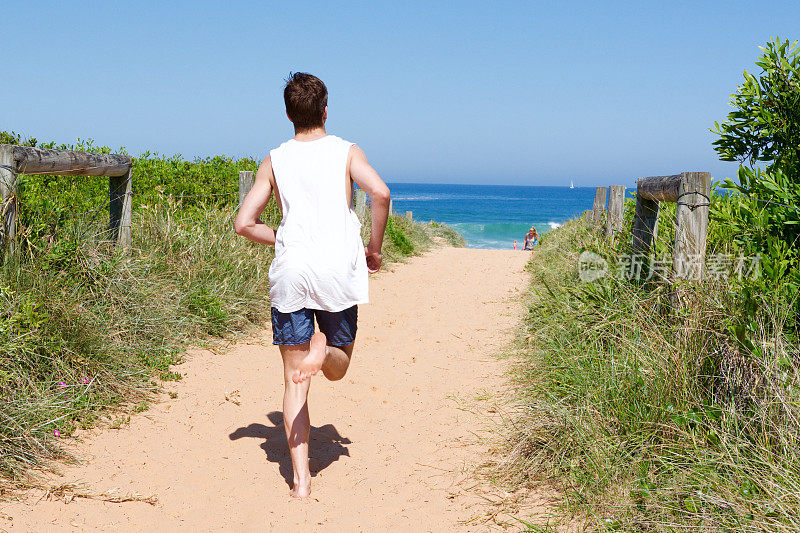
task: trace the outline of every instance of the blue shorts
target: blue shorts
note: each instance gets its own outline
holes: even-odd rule
[[[298,345],[309,342],[315,331],[314,326],[314,318],[315,316],[320,330],[327,338],[327,345],[340,347],[352,344],[355,340],[357,328],[357,305],[353,306],[340,312],[332,312],[305,308],[289,313],[282,313],[274,307],[271,308],[271,316],[274,345]]]

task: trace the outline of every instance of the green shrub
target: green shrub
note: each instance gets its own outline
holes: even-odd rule
[[[734,109],[721,124],[716,123],[713,131],[720,137],[713,143],[722,160],[735,161],[752,166],[760,162],[770,162],[770,169],[781,169],[794,177],[794,181],[800,181],[800,116],[798,109],[800,103],[800,48],[797,41],[791,43],[776,37],[761,48],[763,54],[755,63],[762,71],[757,78],[744,70],[744,81],[731,96],[730,104]]]
[[[756,64],[762,71],[757,78],[745,71],[744,82],[731,97],[731,105],[734,109],[722,124],[715,124],[714,132],[720,137],[713,143],[722,160],[742,162],[738,174],[738,183],[728,180],[723,184],[732,193],[725,200],[712,202],[711,221],[731,238],[726,248],[731,253],[760,257],[761,275],[755,279],[745,279],[731,287],[738,295],[736,317],[731,326],[743,347],[748,350],[758,350],[753,337],[759,323],[765,320],[757,315],[767,297],[773,306],[794,308],[781,325],[785,333],[796,339],[798,326],[796,316],[800,306],[800,255],[798,249],[800,234],[800,123],[800,48],[797,44],[776,38],[768,42]],[[769,163],[765,171],[752,166],[759,163]]]
[[[398,226],[395,221],[395,217],[391,217],[387,220],[387,224],[385,234],[391,241],[400,253],[401,254],[406,256],[411,255],[414,251],[414,246],[406,235]]]

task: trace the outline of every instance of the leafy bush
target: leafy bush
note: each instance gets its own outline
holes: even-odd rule
[[[758,279],[746,279],[733,288],[740,296],[734,328],[741,343],[749,350],[757,350],[752,337],[759,319],[756,315],[767,297],[774,306],[794,308],[781,325],[790,336],[796,337],[797,324],[796,317],[800,302],[800,251],[798,247],[800,236],[800,48],[797,43],[775,38],[762,48],[763,54],[755,64],[763,70],[757,78],[745,71],[745,81],[731,97],[731,105],[735,108],[722,124],[716,123],[713,131],[720,136],[713,144],[723,160],[742,162],[738,174],[738,183],[728,180],[722,184],[733,192],[726,202],[712,202],[711,222],[727,229],[731,238],[728,250],[733,253],[760,257],[761,275]],[[761,162],[769,164],[764,171],[752,166]]]
[[[132,175],[133,209],[154,205],[168,196],[180,200],[182,208],[201,207],[234,206],[238,204],[238,173],[243,170],[256,171],[259,163],[251,158],[235,159],[224,156],[215,156],[187,161],[179,155],[167,156],[146,152],[133,158]],[[75,219],[88,217],[99,223],[108,219],[108,179],[103,177],[83,177],[47,175],[20,175],[19,180],[19,222],[21,230],[21,243],[25,249],[39,249]],[[43,143],[34,138],[24,139],[14,132],[0,132],[0,142],[43,148],[53,148],[105,153],[126,153],[126,149],[113,150],[106,146],[96,146],[92,140],[78,140],[73,144]],[[273,206],[269,216],[275,217],[277,206]]]
[[[733,317],[732,329],[746,350],[751,351],[760,349],[752,342],[757,325],[765,320],[759,313],[770,307],[791,309],[780,325],[783,331],[789,338],[796,339],[798,325],[797,314],[800,309],[800,251],[798,245],[800,226],[800,211],[793,202],[800,202],[800,183],[793,183],[781,169],[766,172],[741,166],[738,173],[739,183],[726,182],[728,186],[735,189],[732,195],[724,201],[713,201],[709,223],[723,228],[727,234],[726,249],[731,253],[760,258],[758,276],[731,280],[731,290],[738,296],[738,300],[731,310]]]
[[[731,105],[734,109],[722,124],[716,123],[713,131],[720,136],[713,144],[723,160],[745,162],[751,166],[759,162],[769,162],[772,168],[780,168],[797,178],[800,162],[800,49],[797,42],[790,43],[777,37],[768,42],[756,64],[762,71],[758,78],[744,71],[744,82],[731,97]]]
[[[387,224],[385,233],[397,249],[402,255],[411,255],[414,251],[414,246],[406,235],[398,226],[394,217],[390,217],[387,221]]]

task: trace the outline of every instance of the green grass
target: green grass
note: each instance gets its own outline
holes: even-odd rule
[[[455,247],[462,247],[466,246],[466,242],[463,236],[451,227],[445,224],[434,221],[430,221],[429,223],[421,223],[421,225],[433,239],[438,239],[440,242],[443,241]]]
[[[712,280],[686,287],[690,304],[679,309],[671,304],[671,288],[663,283],[636,284],[611,278],[584,284],[578,279],[577,258],[584,248],[610,256],[625,246],[610,246],[581,219],[544,236],[528,267],[531,273],[529,312],[520,351],[523,362],[516,377],[522,414],[514,425],[499,473],[508,485],[555,485],[564,496],[562,512],[582,518],[590,530],[649,531],[800,531],[800,376],[796,346],[789,345],[780,332],[786,312],[769,306],[766,294],[758,337],[759,353],[744,353],[728,333],[731,311],[738,303],[729,286]]]

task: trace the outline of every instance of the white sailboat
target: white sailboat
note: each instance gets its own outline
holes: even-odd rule
[[[570,189],[574,189],[574,187],[575,189],[574,184],[572,179],[570,182]]]

